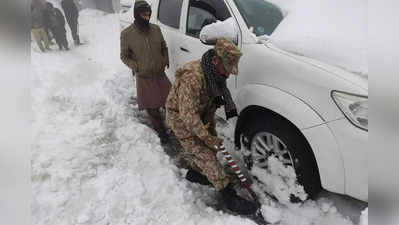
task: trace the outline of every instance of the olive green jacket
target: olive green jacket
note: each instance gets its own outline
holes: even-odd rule
[[[125,64],[135,72],[138,77],[147,78],[152,78],[163,75],[166,64],[169,66],[169,59],[167,46],[159,26],[154,24],[150,24],[148,29],[142,29],[138,24],[134,23],[121,32],[120,41],[121,48],[120,57],[124,64]]]

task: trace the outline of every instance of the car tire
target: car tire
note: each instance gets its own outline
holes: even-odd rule
[[[309,144],[297,127],[281,116],[273,112],[263,112],[251,116],[252,119],[247,122],[243,129],[242,135],[243,139],[243,143],[251,152],[245,161],[246,166],[250,170],[253,164],[252,154],[254,154],[251,148],[260,138],[262,139],[264,135],[270,138],[281,142],[278,146],[286,145],[286,149],[289,154],[284,154],[289,156],[297,177],[297,183],[303,186],[309,198],[314,199],[321,190],[321,184],[317,164],[312,150]],[[291,201],[296,202],[297,200],[291,198]]]

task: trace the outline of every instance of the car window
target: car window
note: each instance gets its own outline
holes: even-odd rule
[[[283,15],[280,9],[271,3],[267,2],[264,0],[234,0],[237,6],[237,7],[245,21],[249,29],[253,29],[253,31],[257,36],[266,35],[271,35],[280,22],[283,20]]]
[[[159,5],[158,16],[158,20],[162,22],[164,24],[174,28],[179,28],[180,22],[181,11],[183,0],[160,0]]]
[[[223,21],[231,16],[230,12],[229,12],[227,7],[224,2],[225,1],[219,0],[190,0],[189,4],[189,8],[187,20],[187,25],[186,34],[194,37],[198,38],[202,28],[207,25],[215,22],[218,20]]]

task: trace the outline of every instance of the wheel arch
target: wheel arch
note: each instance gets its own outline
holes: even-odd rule
[[[266,116],[272,114],[284,119],[292,125],[302,135],[309,145],[312,151],[320,177],[322,187],[332,191],[340,193],[345,193],[345,172],[342,157],[334,136],[329,129],[318,129],[323,131],[324,138],[329,147],[327,148],[320,144],[320,136],[316,137],[312,132],[306,132],[312,128],[320,126],[321,127],[326,126],[323,118],[313,109],[307,104],[294,96],[279,89],[264,85],[254,84],[248,85],[239,91],[236,100],[237,106],[239,110],[239,115],[234,134],[234,141],[237,148],[241,148],[241,142],[240,137],[246,124],[252,119],[256,118],[257,115],[262,114]],[[328,152],[324,151],[326,148]]]

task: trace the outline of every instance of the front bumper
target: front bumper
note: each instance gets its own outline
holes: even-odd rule
[[[361,200],[366,201],[368,200],[368,172],[367,163],[368,133],[367,131],[360,129],[349,122],[345,117],[341,119],[329,122],[327,124],[335,138],[340,152],[341,152],[343,163],[345,170],[345,194],[349,195]]]

